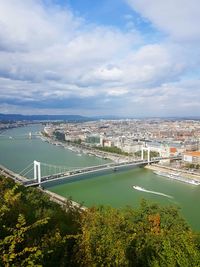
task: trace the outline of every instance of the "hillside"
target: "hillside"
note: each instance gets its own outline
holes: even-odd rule
[[[124,210],[119,210],[109,207],[96,207],[83,211],[78,208],[74,208],[69,200],[62,208],[56,204],[50,201],[48,196],[36,188],[26,188],[13,182],[12,180],[0,176],[0,266],[13,266],[17,267],[30,266],[107,266],[136,266],[140,267],[157,266],[164,266],[177,267],[192,266],[196,267],[200,266],[200,238],[199,233],[194,233],[180,215],[178,210],[173,207],[163,207],[153,204],[149,204],[143,200],[137,209],[128,208]]]

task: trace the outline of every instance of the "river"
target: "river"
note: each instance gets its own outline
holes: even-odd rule
[[[103,204],[119,208],[129,205],[135,207],[138,205],[142,198],[164,205],[176,205],[181,208],[181,212],[194,230],[200,230],[200,214],[199,210],[200,198],[200,186],[196,186],[170,180],[166,178],[155,175],[152,171],[142,168],[135,168],[135,169],[119,172],[112,172],[107,174],[82,178],[73,182],[69,181],[64,183],[49,187],[48,190],[66,197],[71,197],[74,201],[82,203],[86,206],[100,205]],[[28,138],[28,132],[36,133],[42,129],[42,125],[33,125],[25,127],[12,129],[3,132],[0,136],[0,164],[4,165],[14,171],[18,173],[34,160],[37,160],[45,163],[70,167],[80,167],[104,164],[106,160],[86,155],[81,156],[67,149],[50,144],[43,141],[39,138],[34,137],[31,139]],[[133,186],[140,186],[143,190],[134,189]]]

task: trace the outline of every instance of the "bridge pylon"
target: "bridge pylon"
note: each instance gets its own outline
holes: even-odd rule
[[[40,162],[39,162],[35,160],[34,161],[34,180],[37,180],[39,184],[40,187],[41,184],[41,169]]]
[[[147,153],[147,157],[148,165],[151,160],[150,153],[150,148],[148,147],[143,147],[142,145],[141,152],[141,160],[144,160],[144,151],[147,151],[148,155]]]

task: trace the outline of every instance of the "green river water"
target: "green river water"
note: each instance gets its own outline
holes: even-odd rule
[[[70,197],[77,202],[82,203],[86,206],[99,205],[104,204],[119,208],[127,206],[137,206],[143,197],[152,202],[156,202],[162,205],[176,205],[181,208],[181,212],[194,230],[200,230],[200,186],[196,186],[170,180],[166,178],[155,175],[152,171],[142,168],[135,168],[135,169],[119,172],[112,172],[105,174],[93,175],[89,177],[83,177],[74,181],[65,181],[56,185],[48,186],[48,190],[66,197]],[[5,166],[18,173],[34,160],[37,160],[46,163],[56,165],[61,165],[69,167],[77,166],[81,167],[102,164],[109,161],[86,155],[81,156],[67,149],[50,144],[43,141],[39,138],[28,139],[28,134],[31,130],[32,134],[42,129],[42,125],[32,125],[26,127],[11,129],[4,132],[0,136],[0,164]],[[133,189],[134,184],[152,192],[144,192]],[[166,196],[157,195],[155,192],[166,194]]]

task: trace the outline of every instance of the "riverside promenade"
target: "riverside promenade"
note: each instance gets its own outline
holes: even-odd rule
[[[74,142],[69,143],[57,140],[55,140],[49,137],[46,137],[43,135],[40,136],[41,140],[42,140],[56,146],[59,146],[74,152],[78,154],[86,154],[90,156],[93,156],[104,159],[108,159],[112,161],[113,162],[118,163],[126,161],[129,161],[130,157],[122,154],[118,154],[104,151],[99,150],[89,146],[88,145],[80,144],[72,143]]]
[[[80,208],[82,210],[86,210],[87,208],[76,202],[61,196],[53,192],[48,191],[50,190],[43,189],[38,187],[39,191],[40,189],[41,191],[49,196],[50,200],[58,204],[64,208],[65,207],[67,207],[67,203],[71,204],[71,206],[78,208]]]
[[[171,166],[166,166],[158,164],[150,164],[152,165],[147,165],[144,167],[153,171],[159,171],[164,172],[170,174],[174,173],[175,172],[180,173],[182,177],[187,178],[185,179],[198,180],[200,183],[200,174],[196,173],[181,169],[175,168],[169,167]]]

